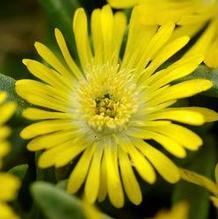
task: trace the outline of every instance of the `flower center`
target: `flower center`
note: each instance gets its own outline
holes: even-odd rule
[[[116,112],[119,105],[119,101],[114,100],[112,96],[108,93],[105,93],[103,97],[99,97],[95,99],[96,107],[96,114],[105,117],[115,118],[117,113],[118,112]]]
[[[83,120],[90,128],[96,132],[104,134],[116,133],[121,131],[127,128],[129,122],[133,114],[137,111],[138,107],[138,94],[136,90],[136,84],[131,75],[130,72],[123,71],[119,71],[118,66],[113,66],[103,65],[90,70],[85,79],[81,80],[79,84],[79,88],[77,92],[78,110],[80,114],[78,118],[83,118]]]

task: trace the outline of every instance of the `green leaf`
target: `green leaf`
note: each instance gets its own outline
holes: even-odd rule
[[[183,79],[183,80],[196,79],[200,78],[207,79],[213,82],[213,87],[209,90],[203,93],[205,95],[213,97],[218,97],[218,69],[211,69],[204,65],[200,65],[192,74],[184,78]]]
[[[67,186],[67,184],[68,180],[62,180],[58,182],[56,186],[58,186],[56,187],[62,190],[66,190]]]
[[[35,182],[31,188],[32,194],[35,201],[45,215],[48,219],[86,219],[86,218],[82,210],[81,202],[75,198],[70,196],[65,192],[47,183],[41,182]]]
[[[41,5],[48,17],[51,24],[55,27],[59,28],[64,34],[69,45],[70,50],[74,53],[72,54],[77,54],[75,44],[75,42],[72,29],[72,15],[73,13],[80,5],[78,0],[39,0],[40,5]]]
[[[48,219],[92,219],[92,217],[90,217],[84,213],[84,209],[88,207],[84,204],[84,202],[73,196],[71,196],[65,192],[63,190],[52,185],[44,182],[35,182],[31,188],[31,191],[35,202]],[[112,219],[112,218],[102,213],[101,213],[98,218],[101,219]]]
[[[22,180],[24,179],[28,169],[28,165],[26,164],[22,164],[24,165],[20,165],[16,166],[9,170],[9,174],[10,173],[16,176]]]
[[[26,219],[26,210],[29,209],[29,208],[32,203],[29,190],[30,178],[30,169],[28,165],[27,164],[24,164],[16,166],[8,171],[10,173],[18,177],[22,183],[20,189],[19,187],[19,192],[17,197],[13,202],[13,206],[16,210],[17,214],[19,214],[20,215],[22,219]],[[32,217],[31,219],[33,219]]]
[[[16,94],[15,89],[15,81],[14,79],[10,77],[0,73],[0,91],[6,91],[8,95],[8,100],[16,102],[18,107],[15,114],[16,117],[20,117],[23,109],[27,107],[27,103],[24,101]]]
[[[209,205],[209,194],[207,190],[205,189],[193,184],[187,182],[181,181],[176,185],[175,190],[173,196],[173,202],[187,201],[188,202],[190,206],[189,219],[207,219],[208,217]],[[189,164],[184,167],[186,169],[191,170],[208,177],[210,178],[214,174],[214,170],[216,161],[216,150],[214,146],[215,144],[214,140],[211,136],[207,136],[204,140],[206,144],[201,148],[199,152],[197,152],[195,157]]]

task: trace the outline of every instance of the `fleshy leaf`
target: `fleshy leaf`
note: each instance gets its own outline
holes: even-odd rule
[[[19,97],[18,96],[15,91],[15,81],[14,79],[10,77],[0,73],[0,91],[6,91],[8,96],[8,100],[16,102],[18,107],[17,108],[15,115],[18,117],[20,117],[23,109],[26,107],[27,107],[27,103],[25,102]]]
[[[26,164],[22,164],[24,165],[20,165],[16,166],[9,170],[9,174],[10,173],[18,177],[22,180],[24,179],[28,169],[28,165]]]
[[[203,93],[205,95],[213,97],[218,97],[218,69],[211,69],[208,67],[204,65],[200,65],[191,75],[184,78],[183,79],[183,80],[196,79],[207,79],[213,82],[213,87],[209,90]]]
[[[186,201],[189,203],[190,207],[189,218],[187,219],[206,219],[208,218],[209,208],[209,192],[204,188],[188,182],[181,181],[176,185],[175,190],[173,196],[173,201],[175,202]],[[205,176],[209,178],[214,175],[214,170],[216,159],[216,153],[215,146],[214,148],[215,143],[213,138],[208,136],[204,138],[205,145],[199,151],[189,164],[188,164],[183,168],[194,171]]]
[[[104,219],[110,219],[107,216],[102,214],[103,215],[98,218],[99,217],[92,217],[95,215],[99,215],[99,213],[95,214],[95,210],[93,215],[93,210],[90,211],[90,207],[89,206],[87,210],[87,204],[84,204],[84,202],[80,200],[75,197],[68,195],[67,193],[60,189],[47,183],[43,182],[35,182],[31,188],[31,191],[35,202],[41,210],[45,216],[49,219]]]

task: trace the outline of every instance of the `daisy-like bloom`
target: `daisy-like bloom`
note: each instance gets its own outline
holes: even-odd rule
[[[173,38],[184,35],[194,36],[197,33],[207,24],[207,28],[206,28],[188,54],[199,52],[205,55],[204,61],[206,65],[212,68],[218,68],[218,4],[218,0],[179,0],[181,1],[173,0],[107,0],[111,5],[116,8],[126,8],[138,5],[138,14],[140,21],[147,25],[153,25],[157,24],[160,25],[170,21],[177,23],[177,28],[172,37]]]
[[[146,28],[137,21],[137,13],[133,10],[130,22],[127,41],[124,54],[121,59],[120,50],[127,25],[125,16],[121,11],[114,14],[108,5],[100,9],[94,10],[91,17],[90,34],[86,14],[81,8],[76,11],[73,21],[73,27],[80,63],[76,64],[70,54],[63,36],[59,30],[55,28],[55,36],[63,57],[59,58],[48,48],[39,42],[35,43],[36,49],[46,64],[27,59],[23,61],[31,73],[41,80],[20,80],[16,82],[16,91],[24,99],[37,107],[28,108],[22,113],[26,118],[38,121],[25,128],[21,133],[22,138],[31,140],[26,147],[31,151],[44,150],[39,159],[39,167],[44,168],[54,166],[58,168],[70,163],[75,157],[80,158],[70,175],[67,189],[69,193],[76,193],[84,183],[85,198],[92,203],[97,199],[102,202],[108,194],[113,206],[120,207],[124,206],[124,190],[130,201],[135,204],[141,204],[142,196],[139,184],[134,173],[134,169],[146,182],[151,184],[155,182],[156,178],[155,168],[165,180],[171,183],[177,182],[180,178],[178,168],[155,146],[151,146],[146,140],[154,140],[170,153],[179,158],[185,158],[187,149],[195,151],[201,146],[202,142],[200,137],[186,128],[171,121],[195,125],[201,125],[207,122],[217,120],[217,114],[213,111],[205,108],[191,107],[171,107],[178,99],[185,98],[206,90],[213,86],[209,80],[200,79],[187,81],[170,86],[170,82],[190,74],[202,61],[202,57],[198,55],[182,58],[168,67],[160,70],[159,67],[174,54],[187,44],[189,37],[182,37],[168,43],[176,25],[170,22],[159,27],[151,26]]]
[[[212,195],[210,198],[213,203],[213,204],[217,209],[218,207],[218,163],[215,168],[215,182],[214,182],[206,177],[197,173],[196,172],[185,169],[182,169],[180,170],[181,172],[182,179],[200,186],[206,188]]]
[[[185,202],[182,202],[175,204],[171,210],[163,210],[157,213],[157,215],[153,218],[156,219],[188,219],[189,207],[187,203]]]
[[[144,10],[145,13],[142,21],[148,25],[163,24],[170,21],[172,22],[176,22],[180,25],[197,23],[200,21],[204,21],[211,18],[215,16],[216,11],[214,7],[216,3],[216,0],[179,0],[181,1],[173,0],[117,0],[108,0],[109,4],[113,7],[120,9],[126,8],[130,8],[136,6],[142,6],[141,10]],[[204,12],[204,16],[202,16],[203,14]]]
[[[2,172],[0,172],[0,219],[17,219],[19,218],[7,204],[6,202],[13,200],[16,196],[16,192],[18,189],[20,185],[20,183],[18,179],[10,174]],[[10,149],[10,145],[8,141],[5,139],[9,136],[10,132],[10,129],[6,126],[4,125],[13,114],[15,110],[16,106],[16,104],[12,102],[9,102],[2,104],[4,100],[5,100],[7,96],[5,92],[0,92],[0,163],[2,166],[2,158],[6,155],[7,155]]]

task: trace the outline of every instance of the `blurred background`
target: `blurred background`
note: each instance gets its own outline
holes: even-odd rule
[[[53,5],[48,12],[49,6],[44,3],[43,0],[11,0],[7,1],[1,1],[0,6],[0,72],[13,77],[13,78],[18,79],[24,77],[23,72],[27,73],[22,63],[22,58],[32,58],[37,55],[34,50],[34,41],[42,41],[51,47],[55,47],[54,43],[53,32],[54,28],[58,27],[66,32],[68,43],[72,45],[72,34],[69,29],[71,24],[69,19],[72,18],[75,8],[81,6],[86,8],[87,12],[91,12],[92,8],[100,7],[106,2],[102,0],[82,0],[78,2],[77,0],[62,0],[60,5],[60,1],[46,1]],[[57,14],[57,10],[61,10],[63,6],[63,17],[59,17]]]
[[[75,54],[75,46],[71,26],[72,19],[75,9],[81,6],[84,7],[89,14],[95,7],[100,7],[107,2],[103,0],[22,0],[9,0],[7,1],[1,1],[0,6],[0,72],[15,79],[31,77],[22,63],[22,58],[34,58],[40,60],[34,49],[34,41],[41,41],[54,50],[56,49],[53,31],[55,27],[60,28],[64,34],[72,53]],[[182,200],[187,198],[193,203],[192,218],[197,219],[194,215],[198,210],[203,219],[209,210],[211,219],[215,219],[215,208],[208,204],[208,192],[196,186],[188,184],[184,182],[177,184],[176,186],[167,184],[160,178],[155,185],[151,186],[141,182],[144,196],[144,202],[139,206],[134,206],[128,202],[123,209],[118,210],[114,208],[107,201],[98,206],[105,212],[117,218],[126,219],[141,219],[151,217],[160,209],[170,207],[172,200]],[[177,163],[189,168],[189,161],[193,160],[191,168],[204,174],[205,172],[210,178],[213,173],[216,160],[215,155],[217,151],[214,147],[215,143],[214,137],[217,132],[217,127],[211,129],[211,127],[203,127],[202,130],[196,130],[204,136],[207,143],[207,148],[203,147],[199,152],[192,154],[184,161],[176,161]],[[214,100],[207,97],[201,97],[202,106],[207,102],[208,107],[215,108]],[[22,157],[26,153],[32,159],[33,155],[25,150],[26,142],[23,142],[23,152],[20,153]],[[193,98],[192,103],[197,105],[200,104],[198,98]],[[8,163],[7,169],[18,160]],[[18,158],[22,164],[24,158]],[[210,130],[210,134],[206,134],[207,130]],[[15,143],[19,141],[16,137]],[[19,132],[20,128],[18,128],[17,133]]]
[[[43,14],[37,1],[35,0],[12,0],[10,1],[1,1],[0,14],[0,71],[15,78],[19,78],[22,77],[22,71],[25,71],[21,61],[23,57],[27,57],[33,54],[33,48],[34,41],[38,39],[42,39],[46,34],[45,22],[43,18]]]

